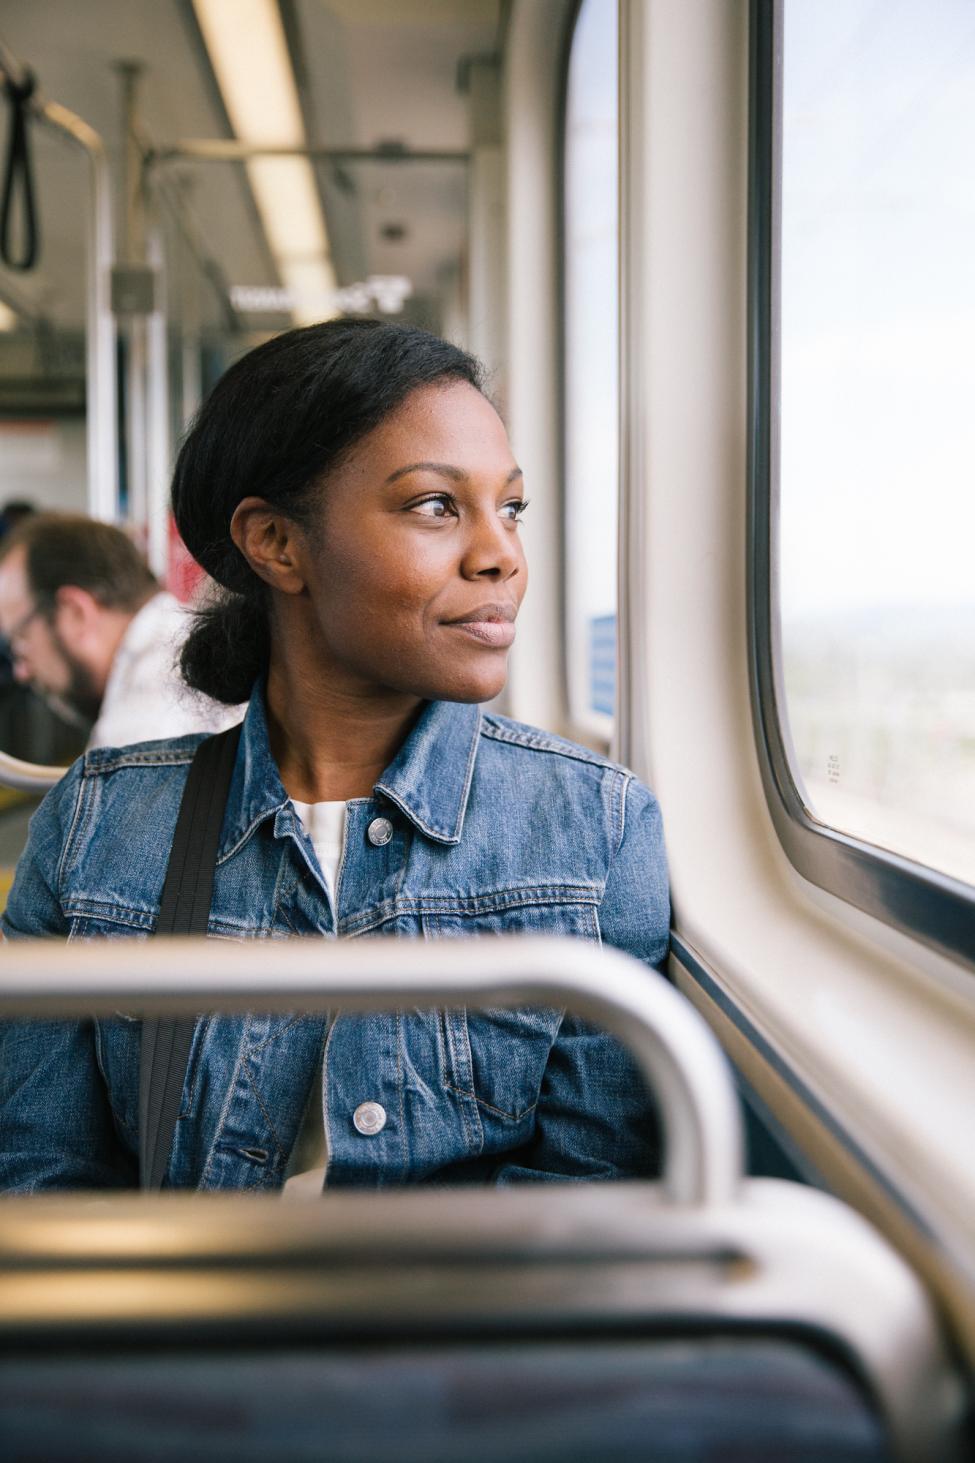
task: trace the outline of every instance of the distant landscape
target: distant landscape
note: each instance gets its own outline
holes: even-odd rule
[[[899,607],[835,615],[809,615],[783,624],[782,655],[790,731],[808,808],[822,821],[975,884],[975,603],[957,608]]]

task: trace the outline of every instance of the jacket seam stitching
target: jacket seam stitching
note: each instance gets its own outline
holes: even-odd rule
[[[333,1146],[330,1140],[329,1127],[331,1114],[329,1096],[328,1067],[329,1046],[340,1016],[333,1019],[331,1012],[325,1012],[326,1029],[323,1036],[321,1070],[321,1089],[320,1093],[325,1141],[325,1171],[323,1177],[323,1189],[328,1186],[328,1170],[333,1160]],[[297,1142],[298,1132],[296,1132],[295,1142]]]
[[[404,1037],[402,1012],[395,1012],[394,1017],[396,1032],[396,1077],[399,1120],[400,1173],[405,1176],[410,1172],[410,1154],[407,1136],[407,1127],[405,1115],[405,1087],[403,1071],[403,1049]]]
[[[264,1052],[268,1046],[277,1041],[289,1031],[302,1017],[296,1014],[290,1017],[284,1027],[266,1037],[256,1045],[248,1047],[248,1055],[252,1056]]]
[[[625,835],[626,821],[626,805],[629,787],[633,776],[629,774],[621,774],[618,778],[615,790],[615,814],[619,824],[619,832],[614,853],[614,858],[619,855]]]
[[[76,898],[67,900],[64,906],[64,913],[72,919],[89,918],[103,919],[108,922],[151,931],[155,928],[158,916],[148,911],[139,911],[114,905],[102,904],[93,900],[80,900]]]
[[[449,895],[400,897],[376,908],[344,920],[338,934],[343,935],[357,934],[403,915],[479,915],[500,914],[516,909],[577,904],[598,907],[604,894],[604,887],[587,884],[583,886],[562,886],[513,892],[510,896],[499,898],[493,895],[453,897]]]
[[[449,1082],[445,1083],[447,1089],[459,1096],[474,1100],[478,1106],[506,1120],[516,1122],[520,1121],[537,1109],[538,1099],[527,1107],[515,1113],[496,1107],[473,1090],[466,1091]]]
[[[73,849],[78,827],[78,821],[82,816],[82,810],[84,803],[85,784],[83,779],[79,779],[77,797],[67,837],[64,842],[58,865],[56,880],[56,892],[64,914],[68,913],[65,903],[64,894],[64,880],[69,854]]]
[[[187,766],[193,761],[193,752],[169,753],[160,752],[156,754],[139,754],[115,757],[97,761],[90,761],[91,753],[86,755],[82,775],[87,780],[92,780],[119,770],[130,768],[154,768]]]
[[[184,1091],[177,1120],[193,1117],[197,1082],[203,1058],[203,1049],[213,1018],[212,1013],[207,1013],[196,1020],[184,1081]]]
[[[275,1147],[278,1160],[286,1156],[282,1144],[256,1082],[245,1066],[244,1075],[270,1133]]]
[[[458,805],[454,831],[454,835],[459,838],[463,827],[474,771],[483,721],[483,714],[478,709],[477,716],[477,722],[471,740],[464,783]]]
[[[240,1037],[235,1065],[214,1129],[211,1143],[201,1170],[197,1188],[202,1189],[206,1181],[211,1175],[217,1159],[217,1150],[235,1095],[245,1058],[246,1036],[247,1025]]]
[[[588,752],[584,749],[576,749],[570,744],[560,744],[502,727],[485,716],[481,730],[481,734],[499,742],[520,747],[526,750],[549,753],[590,766],[619,772],[619,768],[617,764]]]
[[[444,1007],[436,1011],[437,1021],[438,1041],[441,1046],[443,1060],[441,1080],[443,1087],[461,1099],[458,1105],[465,1136],[465,1140],[470,1148],[482,1153],[484,1144],[483,1127],[475,1105],[474,1116],[479,1130],[476,1134],[468,1105],[474,1100],[471,1093],[462,1093],[460,1089],[449,1081],[449,1073],[458,1066],[454,1054],[454,1041],[449,1028],[448,1011]],[[466,1009],[462,1015],[466,1027]]]

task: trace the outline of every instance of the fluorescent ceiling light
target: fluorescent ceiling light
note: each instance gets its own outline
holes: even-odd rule
[[[279,265],[284,283],[293,296],[292,314],[296,324],[302,325],[315,323],[332,317],[337,313],[335,300],[337,284],[330,262],[319,260],[285,260]]]
[[[240,140],[260,145],[305,147],[306,143],[301,111],[277,0],[194,0],[195,11],[233,130]],[[299,293],[292,277],[315,278],[314,291],[300,290],[310,303],[293,311],[297,324],[328,318],[337,312],[329,301],[336,285],[325,222],[311,164],[307,158],[256,157],[246,162],[246,169],[268,243],[283,284]],[[316,307],[311,310],[311,293],[316,297]]]
[[[18,323],[18,317],[15,311],[3,301],[0,301],[0,332],[8,333],[16,330]]]
[[[256,157],[247,163],[247,172],[262,216],[269,245],[276,259],[322,257],[328,255],[328,242],[318,196],[311,170],[306,160],[299,158],[268,159]]]
[[[196,14],[231,123],[239,139],[273,145],[303,145],[305,140],[300,108],[284,32],[276,0],[194,0]]]

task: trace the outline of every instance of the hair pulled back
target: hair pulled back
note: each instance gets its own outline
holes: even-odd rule
[[[258,496],[303,526],[310,522],[324,478],[353,447],[421,386],[460,380],[482,391],[484,382],[478,361],[459,348],[417,327],[364,319],[333,321],[285,332],[245,355],[222,376],[201,409],[178,455],[172,487],[172,506],[177,528],[189,551],[223,591],[197,615],[181,657],[182,676],[190,686],[228,705],[246,700],[267,664],[270,648],[269,589],[251,569],[230,538],[230,522],[237,505],[248,496]]]

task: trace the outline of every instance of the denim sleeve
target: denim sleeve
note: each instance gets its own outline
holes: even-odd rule
[[[69,835],[81,799],[83,762],[79,760],[46,795],[30,821],[27,844],[17,866],[15,877],[0,926],[6,939],[67,935],[69,927],[60,899],[60,873]]]
[[[534,1141],[494,1174],[497,1184],[542,1179],[619,1179],[656,1176],[660,1173],[662,1144],[656,1106],[628,1052],[616,1039],[567,1013],[551,1051],[536,1112]],[[599,914],[602,940],[657,968],[666,959],[669,942],[670,907],[666,860],[659,809],[652,793],[632,778],[627,782],[619,846],[609,872]]]
[[[135,1187],[138,1183],[135,1162],[118,1141],[96,1057],[94,1021],[23,1021],[0,1022],[0,1193],[14,1193]]]
[[[629,779],[623,810],[621,843],[608,873],[604,896],[599,909],[600,930],[603,941],[655,967],[662,967],[668,953],[670,925],[670,899],[666,855],[660,811],[653,793],[634,779]]]
[[[0,1192],[126,1187],[136,1181],[131,1162],[118,1143],[96,1055],[94,1022],[23,1019],[0,1022]],[[81,792],[80,762],[47,795],[31,821],[29,836],[0,927],[7,942],[33,937],[66,937],[69,927],[58,893],[60,866]],[[0,959],[9,963],[17,957],[9,942]]]

